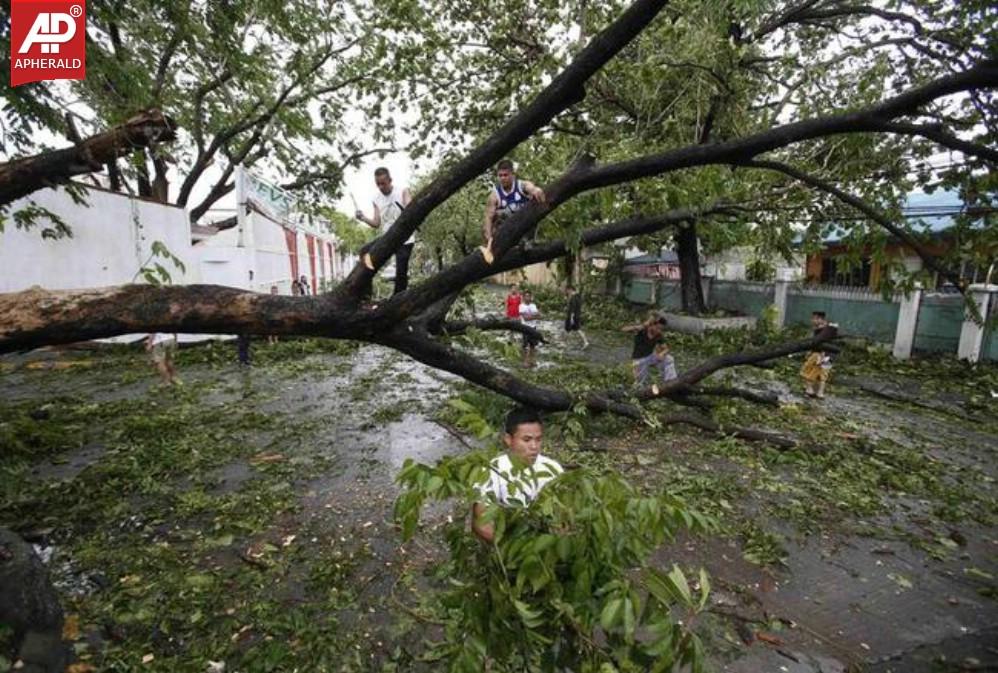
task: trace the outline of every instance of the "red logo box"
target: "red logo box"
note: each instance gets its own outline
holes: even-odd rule
[[[86,64],[86,23],[85,0],[11,0],[11,60],[10,83],[11,87],[42,80],[84,79]]]

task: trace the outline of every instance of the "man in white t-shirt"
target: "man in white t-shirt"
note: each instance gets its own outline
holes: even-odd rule
[[[536,410],[525,407],[516,407],[505,418],[503,440],[507,448],[507,453],[491,460],[489,477],[477,488],[485,501],[473,504],[472,519],[472,531],[485,542],[493,542],[495,533],[493,524],[482,520],[489,506],[496,504],[504,507],[517,506],[526,506],[536,499],[543,487],[564,471],[559,463],[540,454],[543,430],[541,417]]]
[[[356,218],[374,228],[387,230],[397,219],[412,200],[409,189],[394,186],[389,170],[384,167],[379,167],[374,171],[375,181],[378,191],[373,201],[374,211],[373,217],[369,218],[360,210],[356,210]],[[397,252],[395,257],[396,267],[393,295],[405,290],[408,284],[408,268],[410,258],[415,241],[414,232]]]
[[[528,290],[522,294],[522,299],[519,308],[519,314],[522,323],[531,326],[530,323],[536,322],[540,317],[539,309],[533,301],[532,295]],[[535,365],[535,356],[536,348],[539,342],[535,337],[523,333],[522,346],[524,358],[523,367],[530,368]]]

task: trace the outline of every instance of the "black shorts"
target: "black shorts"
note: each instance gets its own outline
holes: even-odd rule
[[[564,327],[565,331],[569,332],[573,331],[577,331],[581,330],[581,323],[579,320],[575,320],[568,318],[565,322]]]
[[[529,334],[523,333],[522,336],[522,345],[524,349],[529,348],[533,348],[537,346],[540,342],[537,338]]]

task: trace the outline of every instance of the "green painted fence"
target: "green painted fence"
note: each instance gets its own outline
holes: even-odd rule
[[[958,347],[964,316],[964,298],[957,294],[924,294],[921,300],[916,326],[913,348],[917,351],[955,353]]]
[[[748,316],[760,317],[764,309],[773,304],[774,300],[774,284],[734,281],[715,281],[711,283],[709,293],[709,302],[712,308],[720,309]]]
[[[984,344],[982,348],[982,360],[998,361],[998,326],[993,321],[985,335]]]
[[[682,308],[682,293],[680,281],[660,280],[658,287],[657,304],[660,309],[667,311],[680,311]]]
[[[824,311],[830,321],[837,323],[843,335],[856,336],[887,344],[894,343],[899,314],[900,296],[887,301],[877,294],[863,288],[822,287],[791,285],[788,289],[785,325],[809,325],[812,311]],[[963,299],[960,295],[925,293],[921,300],[913,347],[916,352],[957,353],[964,316]],[[766,308],[774,303],[775,286],[771,283],[758,283],[746,281],[720,281],[714,280],[707,291],[710,308],[759,317]],[[628,301],[669,311],[681,310],[681,289],[678,281],[624,276],[623,293]],[[998,361],[998,324],[994,317],[998,312],[998,305],[991,308],[991,323],[985,334],[981,354],[981,360]],[[998,302],[998,295],[991,301]]]
[[[876,341],[890,344],[894,342],[899,312],[899,303],[883,301],[879,296],[864,289],[842,288],[825,288],[817,289],[792,287],[788,290],[786,325],[801,324],[810,324],[812,311],[824,311],[828,320],[839,325],[840,333],[847,335],[860,336]]]
[[[653,303],[652,299],[654,294],[654,280],[641,278],[627,277],[624,283],[624,295],[627,300],[633,303],[649,305]]]

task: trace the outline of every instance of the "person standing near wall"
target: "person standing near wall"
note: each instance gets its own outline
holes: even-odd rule
[[[278,341],[278,337],[272,334],[268,336],[268,345],[275,345]],[[270,288],[270,295],[278,295],[279,291],[277,285],[272,285]]]
[[[540,313],[538,307],[533,302],[532,294],[524,291],[522,301],[519,307],[519,313],[521,321],[525,324],[536,322],[540,317]],[[535,356],[536,348],[539,342],[535,337],[527,334],[523,334],[523,354],[524,356],[523,367],[528,368],[535,366]]]
[[[374,171],[375,183],[378,190],[373,201],[374,214],[369,219],[359,208],[355,214],[357,219],[376,229],[388,230],[411,202],[412,198],[408,188],[394,186],[389,170],[383,166]],[[395,278],[393,295],[403,291],[408,287],[408,267],[415,240],[414,232],[397,251],[395,257]]]
[[[245,366],[251,365],[250,356],[251,340],[249,335],[245,333],[240,333],[237,337],[238,360],[240,365]]]
[[[507,319],[519,320],[519,309],[522,301],[522,297],[517,284],[513,284],[505,299],[505,315]]]
[[[568,298],[567,311],[565,322],[565,326],[566,336],[574,332],[578,334],[582,340],[582,349],[584,350],[589,347],[589,342],[581,327],[582,320],[581,316],[582,308],[582,301],[581,294],[572,286],[566,287],[566,294]]]
[[[176,334],[158,333],[152,333],[147,336],[145,347],[150,354],[153,362],[162,379],[164,385],[179,385],[182,383],[177,376],[173,360],[177,347],[177,339]]]

